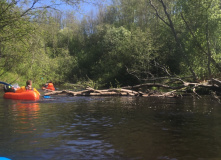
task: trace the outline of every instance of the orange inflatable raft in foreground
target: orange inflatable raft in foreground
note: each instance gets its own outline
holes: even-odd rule
[[[23,92],[18,93],[12,92],[7,92],[4,94],[4,98],[8,99],[21,100],[38,100],[40,97],[40,95],[36,92],[32,90],[28,90]]]

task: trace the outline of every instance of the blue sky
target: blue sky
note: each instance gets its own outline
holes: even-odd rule
[[[95,5],[91,3],[82,3],[80,4],[80,8],[76,9],[78,8],[68,5],[67,5],[63,2],[62,2],[59,0],[41,0],[34,6],[36,7],[48,5],[50,5],[53,3],[50,1],[54,1],[56,4],[60,4],[58,5],[52,5],[56,8],[64,12],[67,11],[76,11],[76,15],[81,19],[84,15],[89,15],[92,9],[93,11],[93,13],[96,14],[96,12],[98,9],[98,5]],[[94,2],[104,5],[110,4],[110,1],[112,0],[86,0],[89,2],[93,1]]]

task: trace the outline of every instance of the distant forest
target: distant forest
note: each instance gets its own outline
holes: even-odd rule
[[[42,0],[0,0],[0,80],[10,83],[14,83],[25,84],[26,79],[31,79],[35,85],[42,85],[51,79],[55,84],[74,83],[87,83],[94,87],[112,87],[131,86],[155,81],[159,78],[172,77],[187,78],[192,82],[197,82],[214,78],[221,78],[221,0],[112,0],[105,6],[100,5],[97,12],[86,15],[82,18],[78,20],[76,12],[85,0],[60,0],[59,2],[65,3],[73,6],[73,11],[68,11],[64,12],[60,11],[56,0],[47,5],[41,5]],[[87,3],[92,3],[96,5],[96,1],[91,1]]]

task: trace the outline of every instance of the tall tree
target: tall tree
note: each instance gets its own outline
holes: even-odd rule
[[[176,42],[177,47],[182,54],[181,54],[187,64],[192,75],[195,80],[197,79],[197,77],[194,70],[193,71],[192,65],[191,65],[188,57],[185,51],[185,46],[184,48],[183,44],[178,36],[177,32],[175,28],[174,22],[172,20],[171,15],[171,11],[168,10],[169,7],[168,7],[164,1],[165,0],[159,0],[159,6],[164,12],[164,16],[161,16],[159,13],[159,8],[156,8],[155,4],[153,4],[152,0],[149,0],[150,4],[153,8],[157,17],[168,27],[170,28]],[[167,4],[173,5],[175,3],[172,1],[169,2],[171,3],[167,2]],[[173,8],[173,6],[170,6],[170,8]]]
[[[216,52],[216,48],[220,48],[219,36],[217,36],[220,31],[220,26],[218,22],[219,22],[221,17],[220,6],[219,1],[214,1],[210,0],[212,1],[186,1],[180,2],[179,1],[178,6],[180,9],[182,5],[182,9],[181,16],[183,21],[186,27],[188,34],[188,40],[190,44],[192,42],[195,46],[194,45],[195,51],[195,56],[196,54],[195,60],[197,58],[200,59],[201,63],[204,62],[205,66],[203,76],[206,76],[211,77],[217,69],[221,71],[221,67],[218,60],[215,58],[217,54]],[[197,53],[201,53],[202,54],[197,54]],[[197,65],[201,66],[200,64]],[[204,59],[201,58],[204,57]]]

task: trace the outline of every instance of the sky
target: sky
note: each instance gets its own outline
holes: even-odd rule
[[[90,3],[82,3],[80,4],[80,8],[76,9],[78,8],[68,5],[67,5],[63,2],[62,2],[59,0],[41,0],[34,6],[36,7],[41,6],[48,5],[52,4],[51,1],[55,1],[56,4],[60,4],[58,5],[52,5],[56,8],[64,12],[67,11],[74,11],[76,12],[76,16],[77,16],[79,20],[83,18],[84,14],[85,16],[90,14],[93,9],[93,14],[96,14],[98,10],[98,5],[97,5]],[[110,4],[110,1],[112,0],[86,0],[89,1],[95,1],[100,4],[105,6],[106,5]]]

